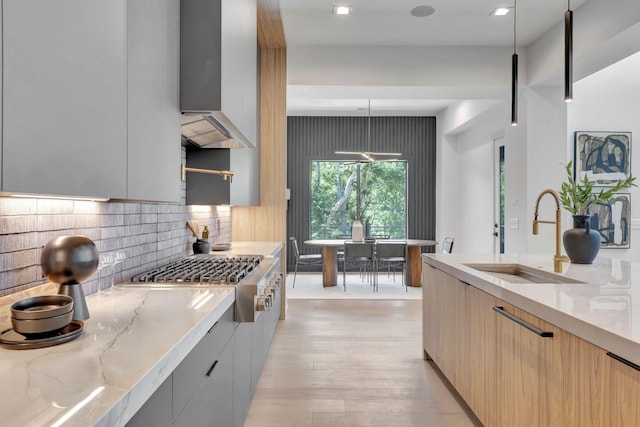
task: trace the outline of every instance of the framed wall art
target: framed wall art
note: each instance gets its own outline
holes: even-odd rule
[[[630,226],[631,218],[630,197],[630,193],[617,193],[606,203],[596,203],[590,204],[587,208],[587,214],[592,215],[591,220],[591,227],[601,233],[601,248],[630,248]]]
[[[630,153],[631,145],[631,132],[575,131],[575,156],[574,160],[575,174],[575,179],[582,180],[585,175],[593,182],[600,186],[607,186],[620,179],[624,179],[631,175],[631,157]]]

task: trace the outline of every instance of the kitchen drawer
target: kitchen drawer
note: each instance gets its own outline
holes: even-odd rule
[[[211,328],[202,339],[178,366],[173,373],[173,419],[176,420],[193,394],[200,384],[206,377],[207,373],[210,369],[233,334],[234,330],[234,306],[232,305]]]
[[[170,375],[126,425],[126,427],[172,427],[171,403],[172,399],[172,378]]]

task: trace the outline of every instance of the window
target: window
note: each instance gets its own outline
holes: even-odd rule
[[[366,163],[359,163],[340,161],[311,161],[311,220],[311,239],[331,239],[351,235],[351,226],[357,214],[358,198],[358,189],[360,198],[360,216],[366,235],[375,236],[388,236],[393,239],[406,239],[407,185],[407,161],[386,161]]]

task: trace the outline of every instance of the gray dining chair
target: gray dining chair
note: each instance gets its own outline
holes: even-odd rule
[[[345,242],[344,245],[344,254],[342,258],[343,270],[343,285],[345,293],[346,291],[346,271],[349,266],[354,266],[360,269],[361,274],[372,280],[373,291],[377,291],[377,278],[375,274],[376,269],[375,248],[374,243],[367,243]]]
[[[405,288],[405,291],[408,292],[405,279],[407,252],[407,246],[406,242],[384,242],[378,241],[376,245],[376,264],[377,266],[376,275],[380,274],[378,268],[386,266],[387,268],[387,274],[389,275],[391,271],[391,267],[394,267],[393,274],[393,278],[395,283],[395,267],[400,266],[402,275],[402,284]]]
[[[297,275],[298,265],[323,265],[323,261],[322,254],[301,254],[298,247],[297,241],[295,237],[290,237],[290,240],[295,261],[294,278],[292,287],[294,288]]]

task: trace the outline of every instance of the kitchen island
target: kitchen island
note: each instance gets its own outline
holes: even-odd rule
[[[638,425],[640,400],[640,333],[636,327],[640,310],[640,264],[600,257],[591,265],[564,264],[563,273],[554,273],[552,255],[496,255],[430,254],[423,256],[423,313],[425,358],[432,359],[477,416],[486,425]]]
[[[231,313],[231,320],[224,327],[226,343],[233,332],[233,306],[235,299],[235,290],[232,286],[174,287],[165,289],[120,285],[114,288],[108,296],[88,295],[86,301],[91,317],[85,321],[83,334],[74,340],[60,345],[38,349],[18,350],[0,349],[0,374],[3,380],[0,386],[0,418],[2,426],[124,426],[171,376],[214,329],[219,320]],[[14,302],[30,296],[55,294],[58,286],[48,284],[0,298],[0,326],[3,330],[11,327],[9,306]],[[258,242],[256,247],[247,242],[232,246],[232,255],[246,255],[250,249],[252,254],[267,255],[278,252],[283,245],[272,242]],[[251,329],[242,328],[244,335],[251,341]],[[262,340],[268,345],[270,337],[265,331]],[[236,343],[228,349],[233,358]],[[236,331],[251,323],[236,325]],[[247,350],[237,357],[247,359]],[[248,364],[253,363],[249,353]]]

